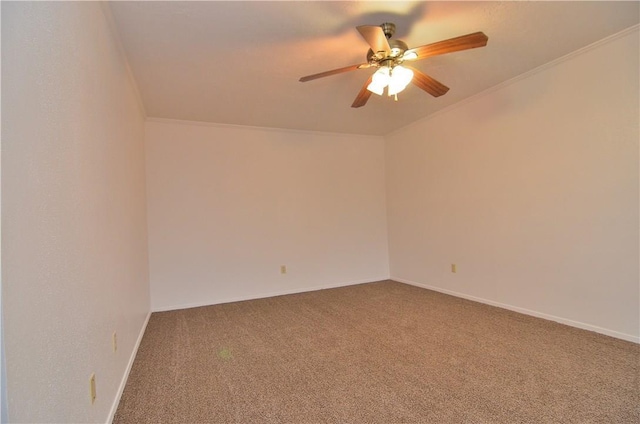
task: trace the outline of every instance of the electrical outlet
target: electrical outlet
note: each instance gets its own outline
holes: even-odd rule
[[[96,397],[96,388],[95,373],[92,373],[90,377],[90,395],[91,403],[94,404]]]
[[[117,333],[114,331],[112,335],[112,346],[114,354],[116,351],[117,353]]]
[[[451,271],[452,273],[456,273],[457,272],[457,268],[456,264],[451,264]]]
[[[280,273],[282,274],[286,274],[287,272],[287,270],[286,265],[281,265],[280,268]]]

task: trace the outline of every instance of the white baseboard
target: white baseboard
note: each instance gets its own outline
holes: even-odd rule
[[[169,305],[156,307],[152,307],[152,312],[160,312],[206,306],[243,301],[259,299],[285,295],[294,294],[347,286],[368,283],[376,281],[388,280],[389,276],[372,278],[353,281],[325,285],[278,291],[266,292],[244,296],[218,299],[214,299],[207,301],[193,303],[174,305]]]
[[[140,345],[148,323],[151,315],[151,311],[147,315],[145,320],[140,331],[127,365],[125,372],[123,376],[115,398],[109,413],[106,423],[111,424],[113,420],[122,395],[136,356],[138,349]]]
[[[391,280],[431,290],[461,298],[506,309],[527,315],[552,321],[578,328],[602,334],[616,338],[640,344],[640,337],[635,336],[581,322],[555,316],[490,300],[433,286],[404,279],[394,277],[390,277]]]

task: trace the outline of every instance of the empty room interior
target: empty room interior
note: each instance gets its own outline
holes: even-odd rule
[[[180,2],[1,2],[1,244],[2,422],[57,423],[634,423],[640,422],[640,64],[639,1],[552,2],[332,2]]]

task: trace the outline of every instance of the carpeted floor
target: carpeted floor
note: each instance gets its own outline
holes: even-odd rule
[[[321,291],[152,314],[113,423],[578,423],[640,423],[640,345],[392,281],[386,281]]]

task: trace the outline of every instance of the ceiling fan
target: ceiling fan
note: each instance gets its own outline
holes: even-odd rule
[[[355,27],[370,47],[366,57],[368,62],[302,77],[299,81],[304,82],[358,69],[377,68],[376,72],[371,75],[359,92],[351,106],[357,108],[365,105],[372,92],[381,95],[386,87],[389,96],[395,96],[411,82],[428,93],[436,97],[446,94],[449,88],[431,77],[412,67],[404,65],[404,61],[412,61],[424,59],[428,57],[438,55],[485,46],[489,38],[484,33],[478,32],[410,49],[402,40],[390,39],[395,32],[396,25],[392,23],[384,23],[379,26],[366,25]]]

